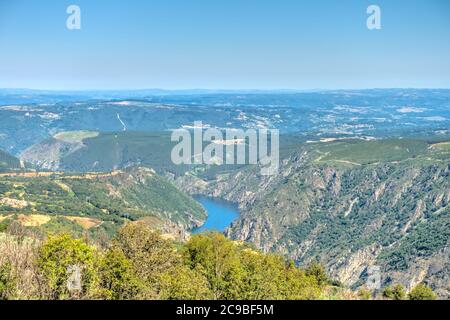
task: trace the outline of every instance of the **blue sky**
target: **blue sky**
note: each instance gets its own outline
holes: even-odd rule
[[[58,0],[27,1],[23,0],[0,0],[0,88],[64,89],[131,89],[154,88],[176,89],[191,88],[224,89],[308,89],[395,87],[431,87],[450,88],[450,0],[342,0],[318,0],[312,1],[288,0]],[[366,8],[371,4],[380,5],[382,15],[382,30],[368,30],[366,26]],[[82,30],[71,31],[66,28],[66,9],[71,3],[81,7]]]

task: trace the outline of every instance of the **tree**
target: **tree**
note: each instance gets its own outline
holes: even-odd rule
[[[286,285],[286,269],[285,260],[280,256],[273,254],[264,254],[255,250],[249,249],[242,249],[240,255],[241,262],[245,273],[243,277],[240,298],[247,300],[260,300],[262,299],[269,300],[284,299],[284,289]]]
[[[404,300],[406,297],[406,291],[404,287],[400,284],[397,284],[397,285],[386,287],[383,292],[383,297],[393,300]]]
[[[284,289],[286,293],[285,295],[285,299],[294,300],[313,300],[318,299],[322,292],[322,287],[318,282],[315,276],[307,275],[304,271],[297,268],[292,264],[290,264],[287,270],[287,281]]]
[[[191,269],[186,266],[180,265],[173,268],[169,271],[161,275],[159,286],[159,293],[158,298],[164,300],[205,300],[213,298],[212,292],[209,287],[207,279],[199,272]]]
[[[131,262],[126,258],[122,251],[117,248],[110,248],[101,259],[99,263],[98,270],[99,284],[100,288],[99,295],[106,299],[119,300],[128,300],[138,298],[143,288],[143,283],[136,275]]]
[[[319,285],[325,285],[329,280],[324,267],[319,262],[315,261],[312,261],[308,266],[305,271],[307,276],[312,276],[316,278]]]
[[[94,253],[94,249],[81,240],[75,239],[68,235],[62,235],[48,238],[39,249],[37,261],[38,270],[41,280],[41,286],[40,293],[43,298],[50,299],[64,299],[88,297],[95,282],[95,273],[94,266],[95,260]],[[81,289],[75,293],[68,290],[69,270],[73,267],[80,269],[81,283]]]
[[[139,222],[137,223],[129,223],[120,229],[116,238],[114,239],[113,246],[122,252],[126,258],[131,262],[134,271],[137,277],[145,283],[145,292],[144,294],[146,298],[156,298],[158,282],[161,275],[177,265],[182,263],[180,255],[176,251],[173,245],[169,240],[163,239],[159,233],[151,229],[144,223]]]
[[[219,233],[209,233],[207,234],[201,234],[192,236],[190,240],[186,243],[184,252],[185,262],[190,269],[197,269],[205,276],[209,283],[215,299],[239,299],[241,288],[241,284],[243,273],[242,267],[239,258],[238,246],[223,235]]]
[[[436,300],[437,298],[436,294],[432,291],[432,289],[428,287],[424,284],[418,284],[418,285],[414,287],[411,291],[408,296],[409,300]]]

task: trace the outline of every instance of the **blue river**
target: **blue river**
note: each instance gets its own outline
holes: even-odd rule
[[[193,235],[194,234],[206,231],[216,231],[223,232],[234,220],[238,218],[238,210],[236,206],[227,202],[215,199],[208,198],[202,197],[195,197],[196,202],[197,201],[206,209],[208,216],[204,224],[201,226],[192,230]]]

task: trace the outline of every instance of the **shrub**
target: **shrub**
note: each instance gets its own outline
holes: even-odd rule
[[[213,298],[219,299],[317,299],[323,291],[316,278],[295,267],[295,265],[286,263],[285,259],[278,255],[262,253],[244,246],[239,243],[231,241],[223,235],[218,233],[209,233],[193,236],[185,246],[184,253],[186,265],[193,270],[199,270],[208,281],[213,294]]]
[[[145,283],[145,289],[146,293],[144,294],[146,298],[157,298],[157,286],[159,278],[161,275],[182,262],[180,256],[176,251],[173,245],[169,240],[163,239],[159,233],[150,229],[145,223],[129,223],[120,229],[116,238],[113,243],[113,247],[118,248],[131,263],[135,272],[137,277]]]
[[[393,300],[404,300],[406,297],[406,291],[404,287],[400,284],[397,284],[397,285],[386,287],[383,292],[383,297]]]
[[[370,300],[372,296],[371,292],[368,289],[364,288],[360,288],[357,294],[360,300]]]
[[[241,278],[243,271],[239,259],[237,247],[234,243],[221,234],[217,233],[210,233],[208,234],[202,234],[193,236],[185,246],[185,263],[192,269],[202,270],[201,271],[208,281],[215,299],[238,299],[241,286]]]
[[[165,300],[201,300],[212,299],[213,295],[208,285],[207,279],[199,272],[182,265],[180,265],[173,268],[169,271],[161,275],[159,293],[158,298]]]
[[[8,300],[12,298],[14,294],[15,284],[15,279],[13,275],[12,274],[11,265],[8,263],[4,263],[6,264],[0,265],[0,300]]]
[[[318,262],[317,261],[313,261],[313,262],[309,264],[306,270],[306,275],[315,277],[319,285],[323,285],[329,282],[329,279],[325,271],[325,268]]]
[[[128,300],[137,298],[142,291],[143,282],[139,280],[134,271],[132,264],[125,256],[122,251],[116,248],[112,248],[106,252],[106,253],[100,260],[98,268],[98,273],[100,290],[100,294],[104,299],[123,300]]]
[[[436,300],[437,298],[436,294],[432,291],[432,289],[428,287],[424,284],[418,284],[418,285],[414,287],[411,291],[408,296],[409,300]]]
[[[38,272],[42,280],[40,293],[43,298],[52,299],[59,299],[80,298],[87,297],[91,292],[89,291],[93,288],[95,275],[94,264],[94,249],[81,240],[74,239],[67,235],[61,235],[48,238],[39,249],[37,261]],[[69,274],[68,269],[76,265],[81,270],[81,291],[74,293],[69,292],[68,286]]]

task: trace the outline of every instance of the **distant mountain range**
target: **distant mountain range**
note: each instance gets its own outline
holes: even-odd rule
[[[442,90],[388,89],[390,90],[335,91],[292,93],[260,93],[256,94],[240,93],[160,95],[143,92],[141,96],[125,96],[127,92],[116,94],[110,92],[102,93],[95,92],[59,93],[46,92],[37,94],[24,92],[0,93],[0,148],[17,156],[24,150],[61,132],[82,130],[102,132],[131,131],[164,131],[193,125],[193,121],[202,121],[205,126],[221,128],[277,128],[283,133],[293,133],[303,136],[305,140],[341,137],[359,137],[363,136],[376,137],[427,136],[448,137],[450,125],[450,90]]]

